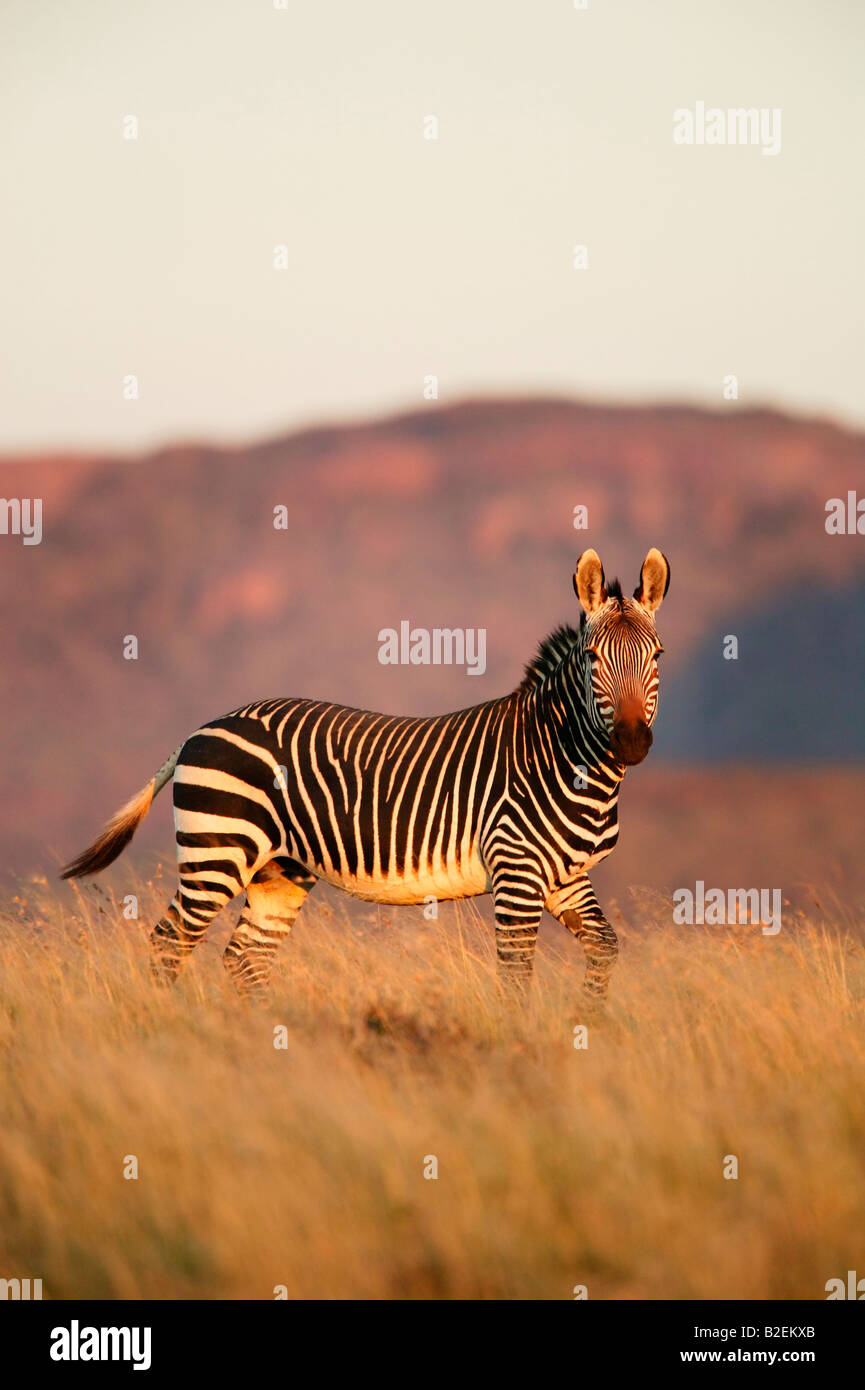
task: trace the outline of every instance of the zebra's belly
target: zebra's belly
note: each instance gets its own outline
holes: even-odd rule
[[[400,875],[391,872],[379,878],[363,873],[344,878],[338,871],[317,871],[322,879],[358,898],[370,901],[393,904],[420,904],[430,897],[443,901],[476,896],[489,892],[491,884],[486,870],[479,857],[461,865],[440,865],[408,871]]]

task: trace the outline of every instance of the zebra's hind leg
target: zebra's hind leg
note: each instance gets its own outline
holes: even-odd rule
[[[290,859],[276,858],[268,862],[254,877],[247,888],[247,901],[237,926],[225,950],[224,963],[240,995],[261,1002],[266,998],[272,964],[279,944],[289,934],[303,903],[317,880],[300,864]]]
[[[149,940],[152,948],[151,974],[159,984],[172,984],[191,952],[203,937],[213,919],[245,886],[244,877],[232,862],[226,861],[208,870],[193,862],[181,864],[179,889],[164,915],[153,929]],[[213,877],[205,877],[208,871]]]
[[[618,943],[616,933],[604,915],[588,878],[584,875],[576,881],[557,889],[546,901],[547,910],[581,941],[585,954],[586,968],[583,986],[584,998],[592,1010],[597,1010],[606,998],[610,977],[618,958]]]

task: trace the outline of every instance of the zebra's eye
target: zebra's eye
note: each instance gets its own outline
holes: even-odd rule
[[[663,654],[665,650],[663,647],[659,647],[653,655],[655,660],[659,658],[661,654]]]
[[[591,662],[595,662],[598,658],[599,654],[597,650],[591,647],[587,647],[586,652]]]

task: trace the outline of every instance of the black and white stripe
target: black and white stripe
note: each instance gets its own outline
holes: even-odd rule
[[[114,818],[93,846],[65,869],[65,878],[95,872],[119,854],[160,788],[173,776],[179,888],[170,906],[152,933],[155,972],[171,980],[221,908],[245,890],[247,902],[226,951],[226,963],[243,994],[263,992],[276,948],[290,930],[309,891],[320,878],[362,899],[408,904],[493,893],[498,957],[505,978],[523,983],[531,973],[535,942],[544,907],[582,940],[587,959],[586,988],[591,997],[603,996],[616,956],[616,938],[590,887],[587,871],[613,849],[618,835],[618,792],[628,764],[640,761],[648,749],[656,707],[658,642],[653,615],[669,584],[669,565],[656,549],[648,554],[634,599],[625,599],[616,583],[607,586],[595,551],[581,555],[574,582],[585,611],[579,629],[561,628],[543,643],[519,688],[501,699],[433,719],[390,716],[304,699],[260,701],[214,721],[193,734],[135,799]]]

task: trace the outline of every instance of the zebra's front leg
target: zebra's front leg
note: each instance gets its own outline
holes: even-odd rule
[[[247,889],[247,901],[236,928],[225,949],[224,963],[241,997],[260,1003],[266,1001],[271,970],[278,946],[289,934],[303,903],[317,880],[314,876],[293,860],[273,859],[254,876]]]
[[[618,945],[616,933],[604,915],[588,877],[583,875],[576,881],[556,889],[546,901],[547,910],[581,941],[585,954],[586,966],[583,988],[584,996],[593,1008],[598,1008],[607,995],[609,979],[617,961]]]
[[[522,1001],[527,997],[533,971],[536,942],[543,908],[543,892],[540,882],[511,870],[506,872],[492,872],[497,957],[499,978],[505,990],[511,997]]]

